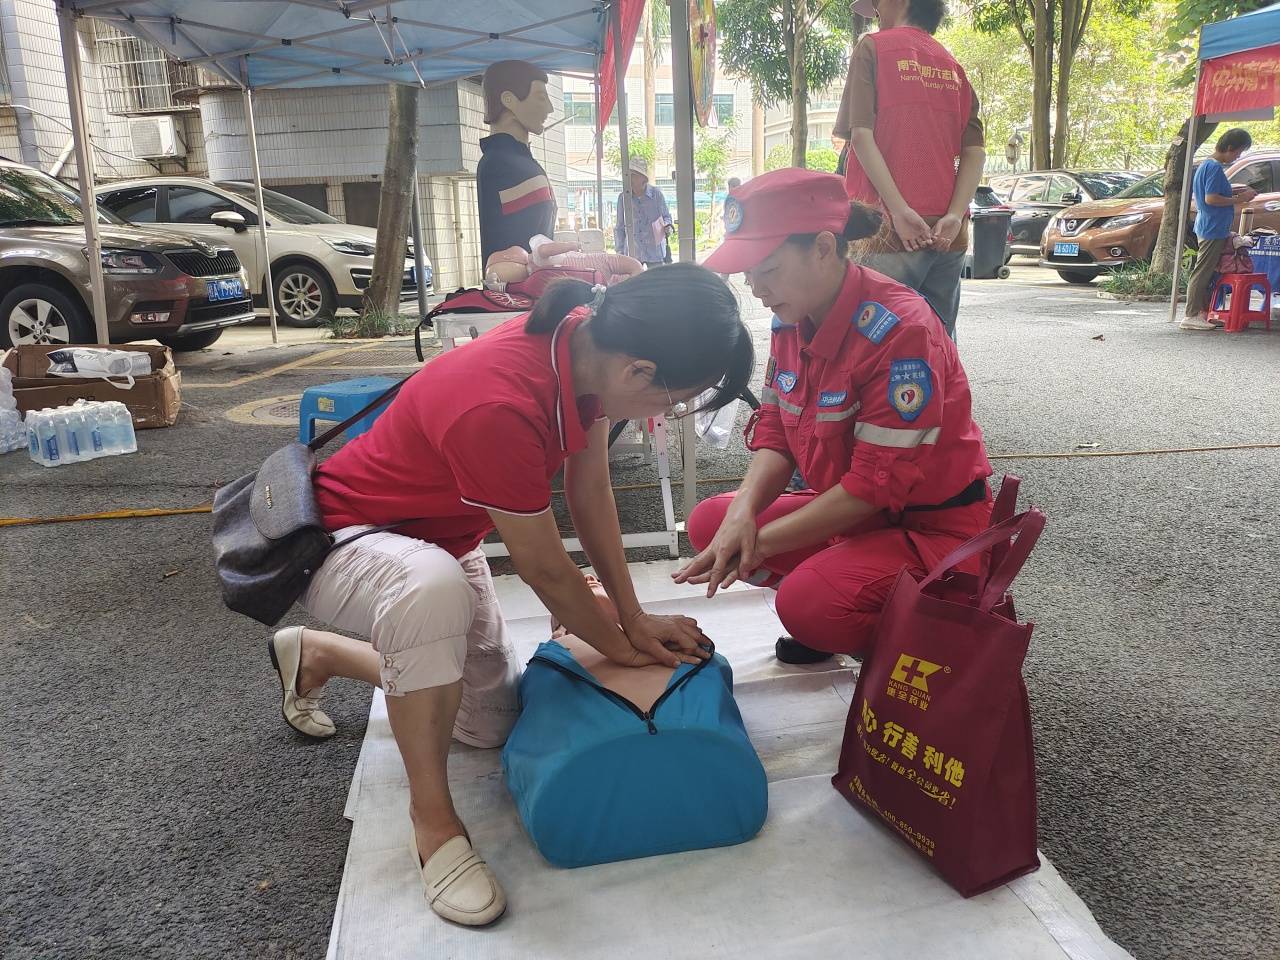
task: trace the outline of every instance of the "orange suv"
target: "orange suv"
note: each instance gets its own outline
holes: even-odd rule
[[[1089,284],[1099,275],[1136,263],[1149,261],[1161,223],[1164,205],[1163,175],[1161,171],[1146,178],[1108,199],[1077,204],[1056,215],[1047,225],[1042,242],[1040,265],[1057,271],[1069,283]],[[1243,210],[1252,217],[1251,228],[1267,227],[1280,231],[1280,150],[1250,153],[1227,168],[1228,179],[1234,184],[1249,185],[1259,194]]]

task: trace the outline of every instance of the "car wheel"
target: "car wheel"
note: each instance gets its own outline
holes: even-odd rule
[[[298,327],[316,327],[332,317],[336,306],[336,297],[327,277],[314,268],[301,264],[293,264],[280,269],[275,276],[275,293],[276,305],[286,323]]]
[[[94,327],[83,304],[55,287],[39,283],[21,284],[0,299],[0,347],[31,344],[93,343],[96,339]]]
[[[161,343],[176,352],[190,352],[205,348],[216,342],[222,335],[225,328],[215,328],[183,335],[156,337]]]
[[[1073,271],[1059,270],[1058,273],[1061,278],[1069,283],[1079,285],[1087,285],[1092,283],[1095,279],[1095,275]]]

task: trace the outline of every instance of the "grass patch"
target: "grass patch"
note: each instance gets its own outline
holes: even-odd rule
[[[1105,276],[1100,283],[1101,289],[1115,296],[1144,297],[1158,297],[1168,300],[1173,278],[1169,273],[1153,273],[1148,264],[1140,264],[1115,271]],[[1185,294],[1187,287],[1188,270],[1182,270],[1179,277],[1179,292]]]
[[[412,333],[417,322],[417,317],[372,310],[367,310],[358,314],[329,317],[323,324],[334,339],[374,339],[389,336],[398,336]]]

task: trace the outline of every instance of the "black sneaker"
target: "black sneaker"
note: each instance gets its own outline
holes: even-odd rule
[[[834,654],[807,647],[787,635],[779,638],[775,646],[776,658],[781,662],[794,665],[804,665],[820,663],[832,658]]]

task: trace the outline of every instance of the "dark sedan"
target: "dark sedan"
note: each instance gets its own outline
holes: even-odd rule
[[[1050,170],[990,177],[990,187],[1007,203],[1014,208],[1011,225],[1014,253],[1039,256],[1044,230],[1052,217],[1074,204],[1108,198],[1143,179],[1142,173],[1123,171],[1084,171]]]

